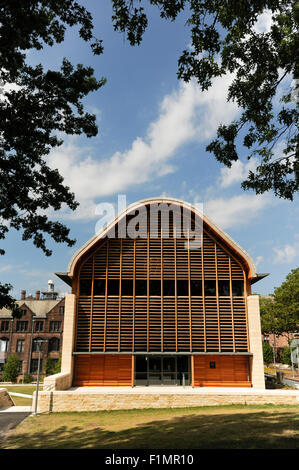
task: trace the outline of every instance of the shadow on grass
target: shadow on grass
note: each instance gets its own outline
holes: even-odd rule
[[[76,425],[70,426],[58,426],[50,431],[43,431],[38,425],[38,416],[36,423],[35,430],[21,433],[15,433],[0,443],[0,448],[51,448],[64,449],[87,448],[122,449],[210,449],[214,448],[245,449],[260,449],[279,448],[292,449],[299,448],[299,425],[298,414],[281,412],[270,413],[260,412],[210,415],[191,415],[144,423],[124,430],[114,431],[108,430],[101,426],[101,419],[99,415],[80,427]]]

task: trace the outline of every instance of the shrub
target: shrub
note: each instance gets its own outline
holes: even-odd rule
[[[11,354],[8,358],[4,366],[2,380],[5,382],[16,382],[19,374],[20,364],[19,358],[18,358],[17,354]]]
[[[33,378],[31,374],[27,373],[25,373],[24,376],[24,383],[31,383],[33,382]]]
[[[285,347],[281,356],[281,359],[283,363],[288,365],[292,365],[291,358],[291,354],[290,347]]]
[[[263,356],[264,362],[265,364],[269,364],[273,362],[273,350],[269,343],[268,342],[264,342],[263,345]]]

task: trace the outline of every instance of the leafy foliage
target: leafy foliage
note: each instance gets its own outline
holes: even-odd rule
[[[2,381],[7,382],[16,382],[19,372],[20,362],[18,357],[17,354],[10,354],[4,366],[2,378]]]
[[[67,186],[63,186],[63,178],[56,169],[51,169],[47,164],[46,158],[51,149],[61,145],[64,141],[57,135],[85,133],[87,137],[95,136],[98,132],[95,115],[85,112],[82,102],[85,96],[103,86],[105,82],[104,78],[97,80],[91,67],[86,67],[80,64],[75,67],[65,57],[59,70],[45,70],[41,64],[34,66],[28,64],[26,60],[26,51],[31,49],[40,50],[45,46],[52,46],[64,40],[66,27],[79,26],[79,36],[85,41],[89,43],[94,54],[101,54],[103,50],[101,41],[94,38],[92,18],[89,12],[73,0],[20,0],[16,1],[2,0],[0,7],[0,184],[0,239],[4,239],[10,228],[22,231],[23,240],[32,239],[34,244],[43,250],[48,257],[52,251],[46,247],[45,235],[50,236],[56,243],[66,242],[70,247],[76,242],[69,237],[69,228],[57,221],[51,221],[46,214],[47,209],[58,211],[64,204],[74,211],[78,205],[74,195]],[[14,314],[15,304],[9,293],[9,284],[0,286],[0,308],[10,306]]]
[[[291,354],[290,347],[285,347],[281,355],[281,359],[283,363],[288,365],[292,365],[291,358]]]
[[[213,153],[218,161],[230,167],[240,156],[239,145],[248,149],[247,158],[257,157],[259,162],[255,171],[250,171],[248,178],[242,184],[243,189],[254,189],[257,194],[272,190],[279,197],[291,200],[299,188],[298,120],[298,111],[293,100],[298,99],[298,91],[287,90],[281,100],[277,111],[272,101],[280,95],[279,86],[285,77],[292,76],[299,79],[298,60],[299,43],[298,39],[299,1],[275,0],[216,0],[150,0],[144,3],[159,7],[161,17],[173,22],[183,10],[190,14],[187,24],[190,29],[191,41],[191,48],[183,50],[182,54],[178,61],[178,78],[188,81],[195,78],[203,91],[210,87],[214,78],[230,73],[234,76],[229,89],[227,99],[236,102],[242,110],[240,118],[227,125],[219,125],[217,136],[205,149]],[[114,13],[112,18],[115,30],[125,33],[131,45],[139,45],[148,24],[148,19],[143,6],[135,7],[133,0],[112,0]],[[257,32],[256,22],[265,11],[271,15],[271,27],[269,32]],[[275,156],[275,147],[280,142],[283,148],[279,155]],[[135,4],[142,4],[142,0],[137,0]]]
[[[293,333],[299,331],[299,267],[291,271],[286,277],[286,279],[281,286],[276,288],[272,297],[267,298],[263,298],[260,300],[262,333],[273,333],[277,335]]]
[[[263,342],[263,359],[265,364],[269,364],[273,362],[273,350],[269,343],[267,342]]]

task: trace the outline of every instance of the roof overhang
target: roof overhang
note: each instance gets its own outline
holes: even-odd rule
[[[204,213],[199,211],[197,207],[184,201],[174,198],[150,198],[141,200],[130,205],[105,227],[101,231],[96,234],[82,246],[80,247],[72,257],[69,264],[67,273],[54,273],[69,285],[71,285],[76,265],[81,258],[94,246],[101,240],[105,238],[114,226],[118,224],[124,218],[129,214],[145,206],[152,204],[175,204],[190,211],[202,219],[202,221],[210,227],[227,245],[231,247],[248,266],[249,274],[252,283],[256,282],[260,279],[258,274],[257,274],[255,265],[252,259],[246,251],[242,248],[226,233],[207,217]]]

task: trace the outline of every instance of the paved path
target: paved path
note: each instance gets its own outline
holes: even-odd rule
[[[19,406],[13,406],[15,407],[0,408],[0,441],[5,437],[8,432],[24,420],[25,418],[31,414],[30,407]]]

